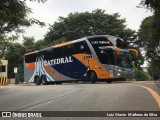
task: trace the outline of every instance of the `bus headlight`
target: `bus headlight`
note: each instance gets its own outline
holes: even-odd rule
[[[118,76],[121,76],[120,72],[119,74],[118,72]]]
[[[118,71],[122,71],[122,69],[118,69]]]

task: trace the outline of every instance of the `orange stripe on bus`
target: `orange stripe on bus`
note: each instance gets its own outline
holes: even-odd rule
[[[99,78],[102,79],[109,78],[113,78],[113,76],[111,76],[107,70],[96,60],[93,58],[88,59],[90,60],[84,60],[85,55],[86,56],[89,56],[89,54],[77,54],[73,56],[78,59],[80,61],[87,66],[89,66],[91,70],[94,70]],[[100,73],[100,71],[104,71],[106,75],[101,76]],[[97,66],[99,67],[99,69],[94,67]]]
[[[26,63],[27,68],[30,70],[34,70],[35,68],[35,63],[34,62],[32,63]]]
[[[57,74],[47,66],[43,65],[45,70],[50,73],[54,75],[56,77],[62,80],[63,78]]]
[[[27,53],[24,55],[28,55],[36,53],[34,52],[29,52],[31,53]]]
[[[134,49],[130,49],[128,50],[132,51],[136,53],[136,57],[138,57],[138,51]]]
[[[59,47],[67,45],[72,44],[72,42],[67,42],[59,44],[52,46],[55,47]]]

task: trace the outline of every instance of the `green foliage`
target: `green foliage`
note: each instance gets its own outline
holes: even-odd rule
[[[22,69],[23,70],[22,67],[23,69],[23,56],[25,52],[25,47],[18,43],[10,43],[10,46],[7,51],[5,56],[8,61],[9,65],[8,64],[9,68],[8,70],[9,76],[10,77],[14,77],[14,75],[13,71],[14,67],[18,67]],[[19,71],[19,72],[23,72],[24,71]]]
[[[45,40],[48,42],[51,42],[60,39],[64,39],[62,40],[68,41],[80,38],[87,36],[94,35],[107,34],[121,37],[122,38],[128,39],[134,32],[133,30],[127,29],[126,28],[125,23],[125,19],[120,19],[120,15],[117,13],[110,15],[105,13],[105,10],[104,10],[99,9],[95,10],[90,13],[91,12],[77,13],[79,12],[74,13],[70,13],[67,18],[61,17],[59,17],[59,20],[52,25],[51,24],[48,32],[45,36]]]
[[[152,11],[153,9],[154,15],[143,20],[142,24],[140,28],[139,35],[142,42],[145,46],[147,49],[147,57],[152,58],[150,59],[158,58],[158,57],[160,54],[159,46],[160,38],[160,33],[159,35],[160,27],[160,1],[158,0],[142,0],[141,3],[143,6],[147,6],[149,10],[151,7]]]
[[[151,59],[153,60],[149,61],[149,65],[148,72],[149,74],[152,78],[153,79],[155,80],[160,79],[160,62],[159,61],[160,57],[159,59]]]
[[[6,50],[7,52],[8,44],[8,40],[5,36],[0,34],[0,58],[4,57],[5,53]]]
[[[42,26],[46,25],[45,24],[34,18],[30,18],[27,16],[31,13],[31,9],[28,7],[26,5],[25,1],[19,0],[0,0],[0,30],[0,34],[8,33],[9,32],[13,31],[22,32],[22,28],[21,30],[20,27],[27,26],[31,26],[33,24],[38,24]]]
[[[25,51],[27,52],[31,52],[35,50],[34,41],[36,40],[32,37],[23,37],[23,46],[25,46]]]
[[[142,0],[141,3],[141,5],[146,6],[147,6],[147,8],[152,10],[156,10],[160,8],[160,1],[158,0]]]
[[[34,43],[34,50],[38,50],[51,46],[51,45],[47,43],[47,42],[43,40],[40,40]]]
[[[142,23],[140,27],[139,33],[139,37],[141,41],[142,45],[145,48],[146,52],[146,56],[149,61],[149,72],[153,79],[157,79],[160,78],[160,64],[159,66],[160,60],[160,33],[159,35],[160,27],[160,1],[158,0],[142,0],[141,3],[142,6],[147,6],[147,9],[149,9],[154,12],[153,16],[148,17],[142,21]]]
[[[146,54],[148,58],[154,58],[156,54],[155,49],[156,45],[157,47],[158,45],[156,41],[153,36],[154,32],[153,34],[153,28],[152,30],[153,24],[153,16],[149,16],[151,17],[148,17],[143,20],[139,30],[139,38],[141,42],[141,47],[142,47],[146,50]]]
[[[160,78],[160,51],[159,47],[160,49],[159,43],[158,36],[156,39],[156,37],[158,33],[156,33],[155,29],[156,27],[154,25],[155,20],[155,16],[151,16],[149,17],[148,17],[142,21],[142,23],[140,27],[139,34],[139,38],[141,41],[141,47],[143,47],[145,49],[146,53],[146,59],[148,60],[149,64],[149,71],[150,77],[151,75],[153,79],[157,79]]]
[[[136,69],[134,70],[135,78],[136,81],[140,81],[149,80],[149,76],[148,73],[147,73],[142,70]]]

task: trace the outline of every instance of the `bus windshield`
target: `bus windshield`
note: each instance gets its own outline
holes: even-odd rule
[[[133,67],[133,66],[130,56],[129,52],[120,52],[120,55],[118,55],[118,61],[117,61],[119,66],[122,67]]]
[[[119,38],[112,36],[108,36],[108,38],[107,36],[108,40],[110,40],[115,47],[116,45],[116,47],[124,49],[128,47],[127,46],[123,40]]]
[[[99,59],[102,64],[105,64],[116,65],[116,52],[113,50],[109,50],[101,49],[99,54],[98,55]]]

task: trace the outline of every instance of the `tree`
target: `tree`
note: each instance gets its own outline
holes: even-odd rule
[[[148,71],[149,75],[153,78],[152,79],[156,80],[160,78],[160,73],[159,75],[160,71],[160,64],[159,60],[160,58],[158,59],[154,59],[150,60],[148,65],[149,67],[148,66]]]
[[[157,59],[159,55],[160,57],[160,49],[159,51],[160,45],[159,46],[160,40],[160,33],[159,35],[160,27],[160,1],[158,0],[142,0],[141,3],[142,6],[146,6],[148,9],[153,11],[154,13],[154,15],[145,19],[142,23],[140,30],[140,34],[141,38],[144,38],[142,39],[141,39],[144,44],[146,44],[147,47],[150,47],[147,52],[147,53],[151,53],[154,55],[148,54],[150,55],[146,54],[151,58],[154,59],[156,57]],[[143,33],[144,35],[141,34]],[[147,28],[144,28],[145,27]],[[146,29],[148,30],[145,30]],[[146,34],[147,33],[149,34]],[[145,36],[147,37],[144,37]],[[144,40],[145,39],[147,40]]]
[[[34,49],[37,50],[39,50],[50,46],[52,45],[48,44],[45,40],[38,40],[38,41],[34,43]]]
[[[134,72],[136,81],[143,81],[141,80],[145,81],[143,80],[149,80],[149,76],[148,73],[143,71],[144,70],[135,69]]]
[[[44,26],[44,23],[34,18],[29,18],[28,14],[29,15],[32,12],[30,8],[26,5],[25,1],[19,0],[0,0],[0,30],[0,34],[9,33],[7,32],[15,31],[19,32],[21,31],[22,33],[22,29],[19,28],[25,26],[29,26],[35,23],[36,24],[38,24]],[[41,1],[44,2],[44,0]],[[41,0],[37,0],[39,1]]]
[[[156,11],[160,9],[160,1],[158,0],[142,0],[140,4],[143,6],[147,6],[148,9]]]
[[[23,72],[23,60],[23,56],[25,52],[25,47],[22,45],[18,43],[10,43],[10,46],[6,52],[5,56],[8,61],[9,67],[8,69],[9,77],[14,77],[14,75],[13,71],[14,67],[19,67],[22,71],[18,71],[21,72]]]
[[[23,45],[25,48],[25,52],[28,53],[26,52],[31,52],[35,50],[34,41],[36,40],[32,37],[23,37]]]
[[[0,34],[0,58],[1,58],[5,56],[5,53],[9,48],[11,44],[16,37],[17,40],[17,36],[8,37],[8,33],[12,32],[13,31],[17,33],[22,32],[23,32],[23,28],[22,30],[21,27],[26,27],[30,26],[35,23],[36,24],[43,26],[45,25],[44,22],[40,22],[40,21],[34,18],[29,18],[29,14],[32,12],[31,9],[26,6],[25,0],[0,0]],[[31,0],[29,1],[34,1],[43,2],[43,3],[48,0]]]
[[[5,53],[6,49],[7,51],[8,45],[8,38],[7,40],[5,36],[0,34],[0,58],[4,57]]]
[[[142,21],[142,23],[139,32],[139,36],[142,44],[143,44],[146,51],[146,55],[149,62],[149,71],[152,70],[152,77],[155,79],[160,78],[159,74],[160,72],[160,66],[158,66],[160,62],[160,33],[159,35],[160,27],[160,1],[158,0],[142,0],[141,3],[142,6],[152,11],[153,11],[153,16],[148,17]],[[151,69],[154,68],[154,70]]]
[[[59,20],[52,25],[51,24],[49,30],[45,36],[45,40],[48,42],[52,42],[59,39],[66,41],[68,41],[76,39],[83,37],[92,35],[107,34],[121,37],[126,39],[127,38],[133,33],[134,33],[134,31],[130,29],[127,29],[125,23],[125,19],[120,19],[120,15],[117,13],[110,15],[105,13],[105,10],[104,10],[99,9],[95,10],[90,13],[91,12],[77,13],[79,12],[74,13],[70,13],[67,18],[61,17],[59,17]],[[125,34],[129,33],[128,36]]]

